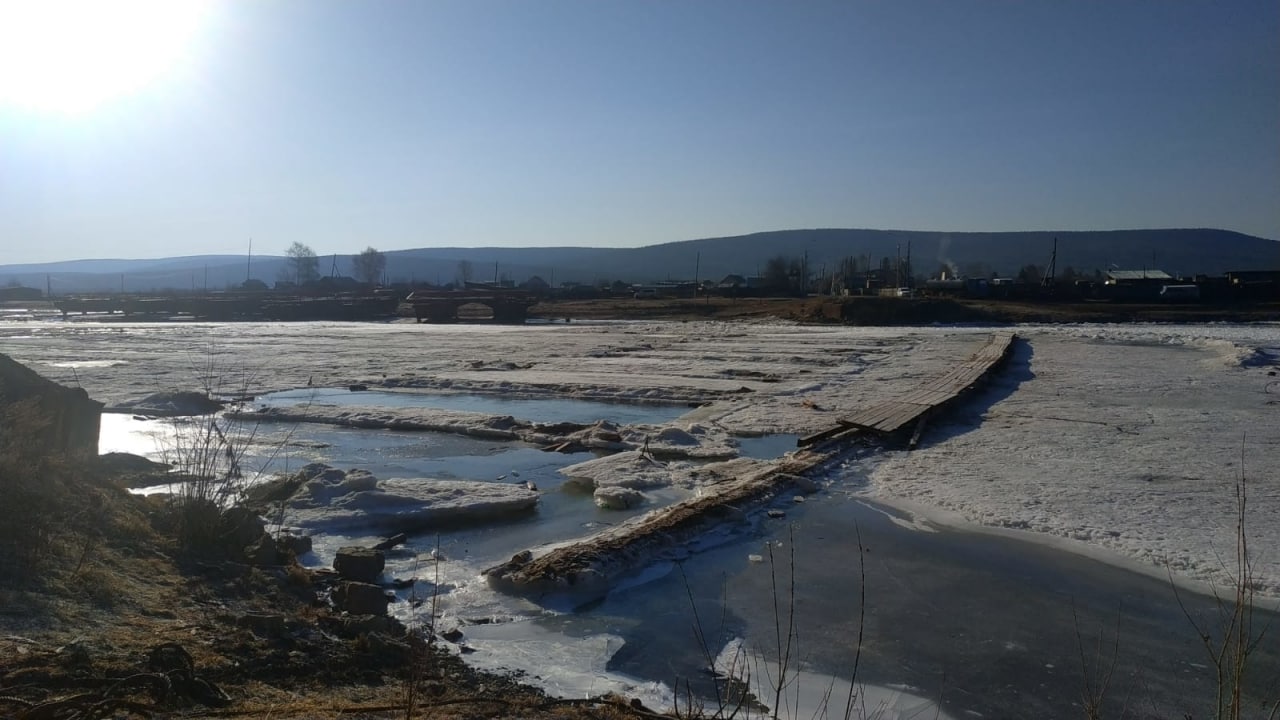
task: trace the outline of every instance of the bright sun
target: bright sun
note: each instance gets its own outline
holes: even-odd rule
[[[31,110],[72,114],[89,111],[109,101],[137,92],[181,62],[209,7],[205,0],[0,0],[0,107],[14,105]]]

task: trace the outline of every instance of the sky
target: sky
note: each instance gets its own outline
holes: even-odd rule
[[[764,2],[757,0],[511,0],[192,2],[165,1],[0,0],[0,264],[91,258],[141,258],[207,254],[281,254],[296,240],[324,254],[444,246],[632,246],[779,229],[833,227],[959,231],[1217,227],[1280,240],[1280,4],[1273,0],[1068,2],[936,0]],[[54,7],[52,17],[31,17],[33,7]]]

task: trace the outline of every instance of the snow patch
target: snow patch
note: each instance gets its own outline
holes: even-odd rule
[[[633,508],[643,503],[645,499],[644,494],[637,490],[625,487],[600,487],[595,490],[593,494],[595,504],[602,509],[617,510],[624,510]]]

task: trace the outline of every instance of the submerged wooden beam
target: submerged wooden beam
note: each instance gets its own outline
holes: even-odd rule
[[[928,419],[930,418],[930,413],[926,412],[925,414],[921,415],[911,438],[908,444],[908,450],[914,450],[918,443]]]
[[[710,486],[702,494],[628,520],[588,538],[555,548],[537,557],[527,550],[514,556],[510,561],[485,570],[483,574],[490,585],[500,590],[530,597],[546,604],[576,606],[604,596],[618,578],[627,572],[661,560],[663,551],[694,540],[727,518],[740,518],[751,506],[761,504],[786,491],[807,494],[818,487],[804,475],[837,456],[838,450],[831,448],[824,452],[801,451],[778,463],[770,463],[755,472]]]
[[[664,559],[664,552],[693,541],[726,518],[735,518],[787,491],[805,493],[817,488],[807,476],[821,471],[845,452],[840,441],[864,428],[882,433],[886,423],[899,428],[958,396],[995,367],[1008,353],[1014,335],[1006,333],[995,336],[976,354],[943,377],[948,390],[928,397],[941,403],[899,402],[891,407],[879,406],[859,417],[869,417],[868,424],[842,419],[836,427],[800,439],[797,443],[806,448],[775,463],[763,463],[759,470],[704,488],[702,494],[631,519],[586,538],[556,547],[538,556],[528,549],[483,573],[490,585],[500,590],[530,597],[547,605],[576,606],[602,597],[622,575]],[[923,427],[922,418],[913,442],[917,441]]]
[[[808,435],[797,439],[797,447],[809,447],[821,441],[832,439],[841,434],[858,428],[850,425],[841,423],[832,428]]]

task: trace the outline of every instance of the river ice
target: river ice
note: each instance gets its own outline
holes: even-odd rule
[[[1237,480],[1247,478],[1249,535],[1255,586],[1267,596],[1280,593],[1280,487],[1280,324],[1224,325],[1080,325],[1016,327],[1021,339],[1008,366],[985,389],[930,422],[917,451],[861,450],[828,477],[833,489],[909,511],[894,521],[917,530],[948,523],[1039,540],[1084,555],[1195,585],[1229,585],[1235,545]],[[564,469],[562,482],[599,488],[631,488],[664,503],[709,481],[696,459],[731,456],[736,439],[775,433],[808,434],[892,394],[907,392],[973,351],[992,329],[979,327],[874,328],[797,326],[782,323],[642,322],[515,327],[391,324],[157,324],[49,322],[0,325],[0,350],[59,382],[86,387],[91,396],[115,406],[162,391],[209,387],[227,395],[249,395],[290,388],[363,386],[392,389],[686,404],[689,411],[665,425],[597,428],[582,435],[586,446],[627,452]],[[443,564],[444,603],[474,617],[545,618],[545,610],[509,599],[495,600],[474,577],[477,566],[537,543],[538,527],[521,525],[478,536],[470,557]],[[396,426],[410,414],[428,428],[549,443],[583,430],[553,429],[525,436],[540,419],[487,417],[464,413],[318,407],[308,411],[317,421],[327,414]],[[473,631],[476,647],[509,648],[522,631],[501,623]],[[318,561],[353,537],[334,536],[318,543]],[[422,575],[417,559],[405,558],[398,570]],[[735,472],[755,461],[733,459],[718,472]],[[510,667],[515,661],[489,656],[475,662]],[[605,639],[598,665],[618,646]],[[646,438],[656,458],[642,458]],[[607,683],[591,673],[594,692]],[[599,529],[593,519],[580,532]]]
[[[1136,561],[1151,570],[1218,584],[1230,582],[1224,561],[1234,549],[1235,480],[1247,477],[1255,578],[1261,591],[1280,596],[1280,525],[1263,520],[1280,512],[1280,377],[1280,325],[1151,325],[1031,326],[1016,328],[1025,342],[991,388],[930,426],[918,451],[874,454],[856,469],[871,471],[866,495],[913,509],[928,519],[1016,529],[1063,541],[1065,547]],[[815,432],[878,399],[904,391],[968,354],[989,330],[981,327],[873,328],[799,326],[779,323],[639,322],[512,327],[318,323],[298,324],[106,323],[49,321],[0,326],[0,349],[57,381],[85,387],[92,396],[114,406],[161,391],[211,388],[227,394],[249,394],[308,386],[341,387],[353,384],[431,390],[702,404],[671,424],[735,435]]]

